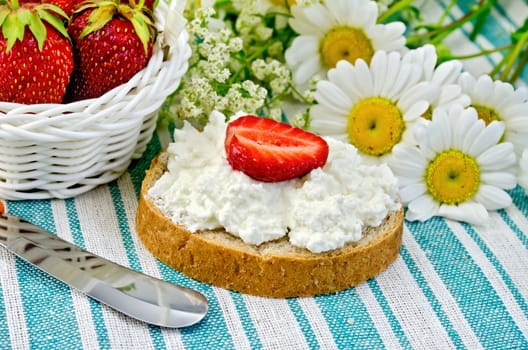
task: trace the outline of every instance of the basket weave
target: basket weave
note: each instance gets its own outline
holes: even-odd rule
[[[119,86],[100,97],[67,104],[40,104],[28,105],[0,102],[0,199],[19,200],[26,199],[69,198],[116,179],[125,171],[132,160],[141,157],[155,129],[158,110],[168,95],[176,89],[187,68],[191,50],[188,44],[188,34],[181,30],[176,35],[168,18],[172,11],[164,1],[160,1],[154,13],[159,34],[154,45],[153,54],[146,68],[139,72],[128,82]]]

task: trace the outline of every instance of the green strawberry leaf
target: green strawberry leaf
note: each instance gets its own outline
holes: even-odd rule
[[[4,6],[0,7],[0,26],[2,26],[4,21],[9,13],[10,13],[10,10],[6,7],[2,7]]]
[[[18,17],[16,13],[10,12],[6,17],[2,25],[2,33],[5,39],[7,37],[7,45],[6,52],[9,52],[15,44],[16,40],[22,41],[24,36],[24,26],[21,25]]]
[[[49,12],[44,10],[45,9],[38,8],[37,11],[39,15],[40,18],[48,23],[65,37],[69,39],[70,38],[64,25],[63,21],[58,17]]]
[[[148,24],[145,21],[145,16],[143,16],[139,13],[135,13],[131,21],[136,33],[143,44],[144,50],[146,54],[148,50],[148,43],[151,36],[151,35]]]
[[[47,30],[39,16],[35,13],[33,13],[33,14],[30,18],[29,24],[28,25],[31,32],[34,36],[37,41],[39,50],[42,51],[47,34]]]
[[[111,21],[115,12],[115,6],[106,6],[102,7],[99,7],[93,10],[90,14],[88,18],[88,25],[84,28],[79,37],[81,39],[93,32],[97,31],[105,26],[109,22]]]

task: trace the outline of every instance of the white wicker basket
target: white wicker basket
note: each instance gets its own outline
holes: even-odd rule
[[[0,102],[0,199],[16,200],[72,197],[115,179],[125,171],[132,160],[141,157],[155,129],[158,110],[168,95],[177,88],[182,76],[186,72],[191,51],[188,42],[188,34],[180,29],[174,34],[174,27],[182,28],[182,23],[170,23],[173,18],[179,19],[164,1],[160,1],[154,14],[159,32],[153,51],[153,55],[146,68],[139,72],[128,82],[108,92],[101,97],[67,104],[42,104],[28,105]]]

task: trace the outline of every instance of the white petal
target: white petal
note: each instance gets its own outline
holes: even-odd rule
[[[402,22],[392,22],[385,25],[376,25],[369,30],[367,34],[371,39],[373,43],[375,50],[394,51],[400,51],[404,48],[405,44],[405,38],[403,37],[406,27]]]
[[[321,32],[325,33],[332,28],[334,24],[334,20],[328,9],[324,6],[317,3],[312,4],[312,5],[305,7],[303,11],[304,17],[307,21],[315,27]]]
[[[432,81],[440,85],[452,84],[456,82],[458,78],[462,68],[462,63],[459,61],[454,60],[448,61],[443,63],[436,68],[432,77]]]
[[[500,122],[494,121],[485,128],[482,131],[478,136],[474,138],[474,141],[471,145],[467,150],[467,153],[476,157],[477,157],[488,149],[497,144],[504,132],[504,123]]]
[[[290,25],[294,31],[301,35],[309,35],[322,36],[324,32],[322,32],[320,28],[312,22],[310,18],[306,15],[305,8],[301,6],[292,6],[291,10],[292,16],[289,21]],[[323,6],[319,4],[315,4],[312,6],[320,8]]]
[[[354,66],[355,74],[351,77],[353,83],[357,86],[360,98],[366,98],[372,96],[373,84],[371,75],[368,65],[361,59],[357,59]]]
[[[510,196],[504,191],[494,186],[487,185],[482,185],[480,186],[478,191],[475,196],[475,200],[482,204],[487,210],[496,210],[508,207],[512,204],[512,200]]]
[[[348,114],[352,107],[352,103],[345,93],[334,84],[326,80],[322,80],[317,83],[317,89],[315,93],[315,98],[320,104],[325,105],[330,109],[335,111],[340,114]]]
[[[340,25],[345,25],[350,24],[349,21],[349,16],[350,12],[347,6],[347,2],[342,0],[335,0],[333,1],[327,1],[326,5],[330,12],[334,17],[335,19],[335,23],[339,24]]]
[[[474,112],[472,116],[465,116],[461,115],[463,110],[461,105],[452,105],[449,110],[455,116],[451,119],[453,123],[453,147],[457,149],[462,149],[467,136],[468,131],[470,130],[473,124],[477,122],[476,110],[470,109]],[[443,113],[443,110],[435,110],[433,113],[433,118],[436,113]]]
[[[322,120],[326,120],[341,124],[343,130],[347,130],[346,129],[347,114],[342,114],[338,113],[330,106],[318,104],[311,107],[310,112],[310,116],[311,122],[321,119]]]
[[[413,221],[417,220],[424,221],[438,214],[439,204],[433,200],[430,196],[426,195],[422,195],[413,201],[408,205],[408,210],[406,214],[406,219]]]
[[[370,1],[355,1],[346,0],[348,4],[346,11],[347,18],[346,23],[353,26],[365,28],[365,27],[369,27],[375,24],[377,19],[378,13],[377,5]]]
[[[423,177],[425,166],[426,168],[427,160],[423,156],[419,149],[416,147],[405,144],[397,144],[393,149],[392,154],[393,156],[389,165],[392,169],[400,175],[406,176],[405,177],[413,175],[419,177]]]
[[[286,61],[290,67],[295,67],[306,60],[307,57],[313,57],[319,55],[318,39],[314,36],[303,35],[295,38],[292,43],[290,47],[286,50],[285,55]]]
[[[445,150],[450,148],[452,144],[452,130],[450,120],[447,118],[437,118],[433,122],[430,128],[429,137],[427,141],[430,149],[435,151],[435,153],[439,153]]]
[[[478,137],[483,131],[485,127],[484,122],[481,120],[474,120],[464,135],[462,135],[463,139],[462,145],[462,149],[465,153],[469,153],[468,151],[470,150],[475,141]]]
[[[319,60],[319,56],[312,56],[301,63],[298,67],[294,72],[293,80],[296,85],[301,85],[307,82],[315,75],[320,71],[321,65]]]
[[[388,69],[387,70],[388,63],[391,59],[391,55],[385,58],[380,55],[374,55],[370,63],[370,68],[372,73],[373,87],[372,91],[374,94],[384,96],[382,93],[383,87],[393,83],[390,81],[386,80],[387,73]]]
[[[517,114],[513,117],[508,118],[508,120],[505,120],[507,132],[526,133],[528,138],[528,104],[526,104],[524,114]]]
[[[356,73],[356,69],[350,62],[343,60],[339,61],[334,69],[330,69],[328,73],[328,79],[339,87],[354,103],[358,100],[361,93],[357,85],[353,83],[353,77]]]
[[[398,74],[400,74],[401,56],[390,53],[388,58],[386,71],[386,75],[384,81],[383,87],[379,88],[380,95],[393,100],[399,92],[397,89],[393,89],[394,85],[398,83],[397,80]]]
[[[415,121],[423,115],[427,110],[430,104],[426,101],[424,99],[413,104],[408,110],[404,112],[404,120],[407,122],[411,122]]]
[[[440,94],[440,87],[436,84],[424,81],[417,84],[410,88],[402,95],[401,100],[406,99],[412,99],[415,101],[424,100],[430,103],[438,98]]]
[[[409,203],[418,197],[424,195],[427,191],[427,187],[422,183],[414,183],[416,184],[409,185],[402,188],[401,189],[399,193],[401,199],[405,206],[408,202]]]
[[[516,177],[513,173],[503,172],[486,172],[481,174],[481,179],[482,183],[500,188],[505,189],[513,189],[516,185]]]
[[[476,158],[477,162],[481,168],[482,171],[490,171],[504,169],[510,167],[514,164],[516,160],[512,144],[508,142],[504,142],[491,147],[485,151]]]
[[[444,217],[454,220],[460,221],[464,221],[468,223],[476,225],[483,224],[488,220],[489,216],[486,210],[483,205],[473,202],[467,202],[457,205],[441,205],[439,209],[438,214]]]
[[[467,93],[471,96],[473,104],[477,104],[485,106],[489,106],[489,101],[493,100],[494,88],[494,82],[488,75],[483,75],[478,78],[474,90]]]
[[[468,72],[463,72],[460,76],[458,80],[458,82],[461,86],[464,92],[465,92],[470,95],[474,89],[475,83],[476,85],[476,81],[475,77]]]

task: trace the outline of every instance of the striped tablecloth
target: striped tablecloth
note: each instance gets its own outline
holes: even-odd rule
[[[4,250],[0,250],[0,349],[95,349],[102,348],[125,349],[315,349],[388,348],[447,349],[451,348],[528,349],[528,198],[520,186],[510,192],[514,202],[510,208],[493,213],[487,226],[477,227],[436,218],[423,223],[405,222],[402,250],[397,261],[377,277],[354,288],[335,294],[310,298],[276,299],[259,298],[228,291],[193,281],[156,260],[142,245],[135,232],[134,220],[141,181],[152,157],[158,152],[169,135],[167,130],[160,130],[155,135],[142,159],[134,162],[120,179],[73,199],[18,202],[7,202],[9,213],[23,217],[97,254],[136,270],[199,290],[207,297],[210,303],[210,312],[200,324],[179,330],[158,328],[138,322],[92,300],[34,268]],[[509,31],[523,23],[528,14],[528,2],[515,0],[502,0],[493,11],[493,18],[474,44],[466,39],[470,26],[450,37],[449,44],[457,54],[508,43]],[[466,69],[477,75],[486,71],[502,57],[498,53],[490,58],[476,59],[466,62]],[[433,17],[446,5],[441,2],[427,1],[425,13]],[[457,16],[468,8],[474,1],[460,1],[452,13]],[[525,70],[521,84],[528,82],[528,70]]]

